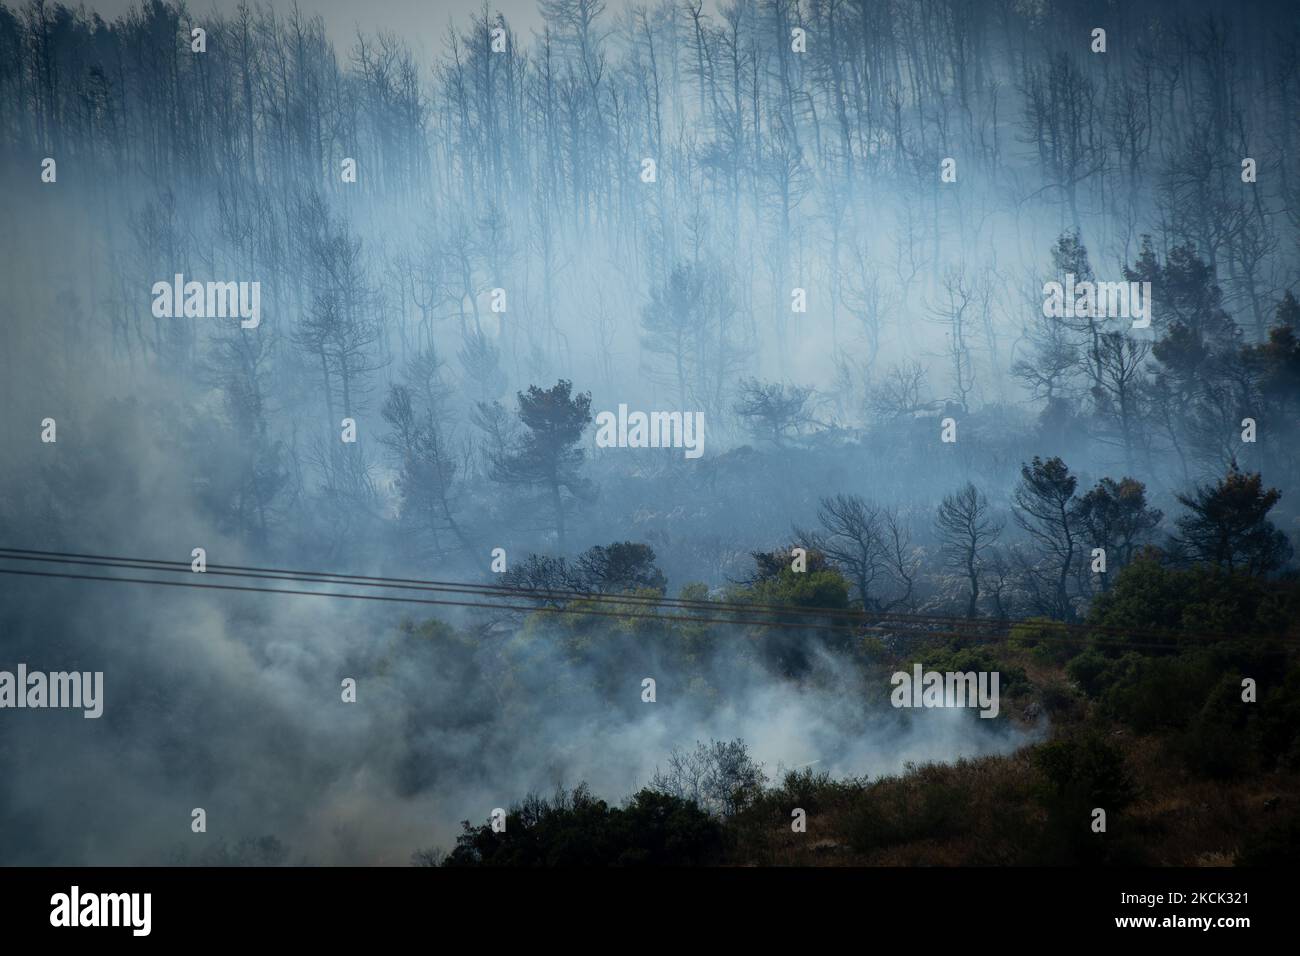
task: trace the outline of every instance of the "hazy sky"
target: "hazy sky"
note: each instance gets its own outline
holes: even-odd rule
[[[397,33],[416,53],[427,54],[439,48],[449,19],[462,25],[470,11],[481,9],[482,0],[312,0],[298,0],[298,6],[308,15],[321,15],[325,22],[328,36],[342,50],[349,48],[358,23],[368,32],[383,30]],[[491,9],[503,12],[511,25],[526,41],[530,30],[541,26],[542,20],[535,0],[492,0]],[[133,7],[140,7],[140,0],[88,0],[82,5],[111,20]],[[228,13],[236,9],[241,0],[196,0],[188,4],[189,9],[200,16],[209,11]],[[282,12],[291,11],[292,3],[287,0],[277,0],[269,5]],[[617,9],[624,0],[610,0],[609,11]]]

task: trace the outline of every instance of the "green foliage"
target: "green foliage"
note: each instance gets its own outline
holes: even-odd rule
[[[786,771],[779,785],[765,792],[764,799],[782,808],[801,807],[811,815],[833,806],[840,805],[849,799],[865,785],[865,778],[833,779],[827,771],[818,771],[810,767]],[[783,820],[789,815],[786,809]]]
[[[1090,648],[1069,662],[1066,667],[1067,676],[1090,698],[1097,698],[1116,681],[1117,673],[1123,668],[1131,666],[1127,658],[1116,660],[1105,656],[1094,648]]]
[[[478,672],[476,668],[476,643],[470,635],[462,633],[450,624],[439,619],[428,619],[418,622],[407,619],[400,623],[397,636],[376,663],[375,672],[381,675],[389,675],[403,668],[409,669],[414,665],[422,666],[436,663],[441,672],[472,687],[478,685]]]
[[[495,833],[489,822],[476,827],[465,821],[455,849],[444,861],[443,866],[662,866],[711,864],[719,859],[723,848],[723,826],[690,801],[648,789],[636,793],[624,808],[614,807],[592,796],[584,783],[569,793],[560,789],[550,801],[531,795],[507,813],[505,832]]]
[[[955,838],[969,831],[976,823],[969,809],[969,795],[955,778],[950,768],[938,765],[910,767],[906,778],[889,778],[872,784],[857,802],[847,828],[850,845],[859,852],[868,852],[922,839],[942,840]]]
[[[1032,691],[1032,684],[1023,668],[1006,664],[987,646],[949,649],[929,649],[919,655],[924,670],[930,671],[967,673],[972,671],[999,672],[999,695],[1014,696]]]
[[[1123,753],[1095,732],[1081,737],[1059,739],[1040,746],[1034,753],[1034,762],[1046,780],[1045,802],[1059,806],[1069,805],[1071,809],[1090,810],[1097,807],[1106,808],[1108,815],[1132,804],[1136,794],[1136,786],[1125,765]]]
[[[1259,398],[1258,409],[1251,409],[1263,434],[1283,434],[1300,419],[1300,303],[1292,292],[1287,291],[1277,306],[1275,324],[1270,330],[1267,343],[1246,347],[1243,351],[1244,364],[1257,376]],[[1295,440],[1271,441],[1258,450],[1263,453],[1257,459],[1269,474],[1296,474],[1300,465]]]
[[[565,540],[565,520],[564,493],[583,499],[593,497],[594,491],[589,481],[581,477],[578,470],[585,457],[585,451],[579,444],[584,430],[591,421],[591,392],[573,394],[571,381],[559,380],[555,386],[547,390],[531,384],[526,392],[517,392],[519,419],[525,427],[516,449],[495,454],[492,461],[492,475],[495,480],[508,484],[541,486],[547,490],[552,501],[556,529],[561,550]]]
[[[796,607],[826,607],[836,609],[848,609],[849,582],[837,571],[829,568],[796,573],[786,566],[774,576],[763,579],[751,587],[736,592],[736,598],[754,603],[775,604]]]
[[[1190,723],[1187,732],[1174,740],[1173,749],[1189,770],[1201,776],[1222,779],[1230,779],[1254,769],[1258,761],[1257,748],[1253,747],[1249,727],[1253,714],[1249,708],[1256,706],[1244,703],[1241,698],[1242,690],[1239,677],[1229,675],[1221,678],[1210,690],[1200,710]]]
[[[1059,456],[1044,461],[1036,455],[1031,463],[1022,465],[1020,482],[1013,492],[1013,516],[1016,522],[1028,535],[1035,549],[1043,556],[1046,566],[1040,574],[1045,595],[1049,590],[1048,609],[1053,616],[1062,620],[1072,620],[1076,614],[1067,589],[1071,570],[1077,557],[1079,528],[1075,494],[1077,478]]]
[[[698,601],[700,602],[708,600],[710,590],[708,585],[703,582],[690,582],[683,585],[678,595],[681,600],[688,601]]]
[[[1181,655],[1158,658],[1131,656],[1125,659],[1126,663],[1114,671],[1115,679],[1102,695],[1102,709],[1107,715],[1143,733],[1163,728],[1179,728],[1187,726],[1223,673],[1208,655],[1189,653]]]
[[[1055,740],[977,772],[964,764],[911,767],[899,778],[836,780],[811,766],[787,772],[772,787],[741,741],[701,743],[692,751],[675,752],[667,768],[621,808],[595,799],[584,788],[544,801],[532,796],[511,810],[505,834],[468,825],[449,856],[426,852],[415,858],[425,865],[661,865],[729,862],[782,863],[807,850],[789,834],[791,808],[802,807],[829,838],[821,853],[857,853],[878,861],[912,861],[1063,864],[1140,864],[1152,862],[1152,818],[1129,765],[1162,774],[1167,764],[1180,780],[1225,780],[1300,767],[1300,666],[1291,664],[1283,648],[1260,640],[1285,634],[1300,605],[1300,585],[1285,576],[1277,586],[1210,566],[1170,567],[1150,549],[1114,575],[1112,590],[1097,597],[1088,624],[1131,631],[1135,647],[1099,641],[1084,647],[1062,640],[1061,624],[1046,618],[1015,623],[1006,645],[933,640],[913,652],[926,671],[998,671],[1003,696],[1034,695],[1053,716]],[[600,651],[629,662],[648,652],[661,659],[688,660],[712,635],[712,625],[601,619],[599,628],[577,615],[538,615],[502,656],[512,672],[527,673],[529,637],[543,655],[558,646],[584,658]],[[764,556],[751,583],[731,590],[727,599],[796,607],[849,607],[849,583],[810,551],[809,572],[794,574],[783,551]],[[774,661],[793,676],[821,633],[764,625],[749,630],[760,655],[745,657],[747,667]],[[402,640],[433,648],[466,667],[474,666],[473,641],[446,624],[406,626]],[[1095,704],[1086,710],[1131,732],[1114,738],[1078,725],[1084,709],[1079,691]],[[1272,860],[1274,850],[1256,835],[1242,844],[1241,862]],[[1027,655],[1052,670],[1046,678],[1007,664]],[[1242,676],[1258,681],[1259,703],[1241,701]],[[1091,832],[1093,808],[1107,811],[1107,834]],[[708,588],[698,583],[681,589],[687,599],[709,600]],[[1212,644],[1197,639],[1220,629],[1241,637]],[[1168,636],[1152,648],[1148,628],[1165,628]],[[1017,829],[1015,839],[997,839],[1007,826]],[[627,589],[653,597],[662,591],[644,587]],[[1287,831],[1279,824],[1274,837],[1285,844]],[[1143,777],[1152,789],[1173,785]],[[1074,690],[1056,671],[1062,663]],[[1153,739],[1160,758],[1149,764]],[[691,693],[712,693],[706,682]]]
[[[1252,769],[1293,769],[1300,765],[1300,665],[1289,665],[1282,647],[1227,642],[1160,657],[1130,652],[1119,658],[1110,658],[1091,648],[1068,663],[1066,672],[1090,698],[1099,701],[1103,715],[1142,733],[1174,731],[1168,746],[1184,767],[1199,776],[1228,779]],[[1242,701],[1242,678],[1251,676],[1257,683],[1259,698],[1254,704]]]
[[[1105,548],[1111,562],[1110,573],[1130,563],[1137,547],[1160,523],[1163,516],[1161,511],[1147,506],[1145,484],[1130,477],[1124,477],[1118,482],[1106,476],[1092,489],[1079,499],[1077,512],[1093,546]]]
[[[1034,618],[1024,622],[1016,623],[1011,629],[1008,642],[1013,648],[1030,650],[1034,657],[1046,663],[1060,664],[1070,659],[1073,654],[1077,653],[1081,645],[1077,641],[1069,640],[1072,636],[1068,630],[1059,623],[1047,618]]]
[[[1257,706],[1255,733],[1261,759],[1266,769],[1276,769],[1288,771],[1300,770],[1300,664],[1293,664],[1287,672],[1284,679],[1275,683],[1265,682],[1261,687],[1260,702]]]
[[[1074,715],[1078,710],[1081,702],[1078,694],[1064,680],[1052,679],[1044,682],[1039,688],[1040,697],[1043,708],[1051,715]]]
[[[612,543],[607,546],[594,546],[579,556],[576,563],[578,571],[586,587],[598,593],[619,593],[634,590],[651,590],[663,595],[668,581],[656,564],[655,550],[645,544],[625,541]]]
[[[655,551],[647,544],[626,541],[590,547],[571,563],[561,556],[531,554],[503,575],[502,583],[511,587],[538,592],[537,599],[551,605],[561,605],[565,599],[564,594],[549,594],[545,592],[568,592],[605,594],[649,590],[660,596],[666,591],[666,577],[657,565]]]
[[[1267,520],[1267,514],[1281,498],[1281,492],[1274,488],[1265,489],[1260,473],[1241,473],[1234,459],[1227,475],[1214,484],[1198,487],[1193,494],[1177,496],[1188,512],[1177,520],[1180,545],[1190,559],[1224,567],[1229,571],[1240,570],[1250,575],[1265,574],[1282,566],[1291,557],[1292,549],[1284,533]]]
[[[793,572],[787,563],[773,573],[756,554],[758,573],[752,584],[733,589],[727,600],[739,603],[770,604],[792,607],[822,607],[840,610],[849,609],[849,583],[839,572],[823,565],[820,570],[813,570],[814,552],[809,551],[809,571]],[[810,615],[789,617],[791,627],[763,625],[755,635],[759,656],[770,667],[789,678],[805,674],[810,664],[813,648],[819,644],[840,652],[848,651],[853,645],[852,633],[848,628],[819,630],[804,625],[821,623],[841,625],[842,619]],[[780,615],[770,612],[754,613],[757,617],[782,619]]]
[[[1143,555],[1122,570],[1110,590],[1097,596],[1088,614],[1088,623],[1100,627],[1183,631],[1192,638],[1210,631],[1254,636],[1282,634],[1294,612],[1294,583],[1288,592],[1266,588],[1259,579],[1205,565],[1182,569],[1163,566],[1155,556]],[[1175,644],[1175,638],[1156,635],[1135,636],[1136,642]]]

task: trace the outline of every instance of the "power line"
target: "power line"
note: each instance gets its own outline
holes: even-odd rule
[[[580,601],[609,604],[631,604],[655,608],[666,606],[674,609],[716,611],[721,610],[748,615],[744,622],[761,623],[776,626],[788,622],[755,620],[764,612],[786,615],[842,617],[854,622],[889,621],[912,624],[944,624],[958,627],[964,632],[994,630],[999,637],[1010,626],[1022,622],[899,613],[873,614],[848,609],[663,599],[631,595],[616,595],[551,591],[457,582],[426,581],[268,568],[244,568],[240,566],[209,565],[207,573],[239,577],[257,577],[278,580],[344,584],[409,590],[444,591],[494,598],[499,594],[532,600],[564,594]],[[0,548],[0,552],[13,552],[26,556],[20,559],[63,563],[93,564],[132,569],[193,572],[185,562],[22,549]],[[1128,639],[1125,643],[1134,644],[1130,637],[1154,634],[1163,637],[1178,637],[1169,633],[1137,628],[1092,627],[1051,621],[1046,627],[1096,638],[1094,631],[1117,632]],[[857,623],[851,625],[878,632],[889,632],[890,628]],[[489,605],[509,610],[534,611],[540,608]],[[1039,639],[1076,641],[1057,634],[1048,634]],[[579,614],[577,608],[547,609]],[[624,612],[613,616],[633,616]]]
[[[846,624],[823,624],[752,619],[690,617],[652,613],[648,614],[540,606],[525,606],[377,595],[217,584],[206,582],[153,579],[0,568],[0,574],[20,575],[35,577],[196,588],[200,589],[334,598],[415,604],[577,615],[619,618],[648,619],[686,623],[706,623],[765,626],[825,630],[862,630],[894,634],[894,629]],[[958,633],[925,632],[927,636],[959,638],[966,636]]]
[[[583,607],[524,606],[498,603],[497,596],[537,598],[537,593],[527,590],[441,582],[436,586],[413,587],[402,582],[411,580],[342,575],[325,572],[294,572],[281,569],[234,570],[235,566],[213,566],[204,574],[295,582],[359,586],[347,581],[328,578],[357,578],[363,586],[410,590],[460,590],[470,595],[493,599],[488,603],[380,595],[218,584],[208,582],[93,575],[0,568],[0,572],[27,576],[123,583],[150,584],[231,591],[325,597],[535,613],[552,613],[625,619],[648,619],[682,623],[704,623],[889,634],[908,633],[899,626],[873,626],[862,622],[837,624],[769,619],[761,614],[772,605],[722,605],[737,608],[742,616],[707,617],[605,610]],[[83,564],[125,570],[155,570],[194,574],[188,563],[81,554],[0,548],[0,552],[17,552],[21,557],[0,553],[0,559],[34,561],[61,564]],[[986,619],[957,619],[957,630],[908,630],[915,635],[955,639],[1004,638],[1017,622]],[[1118,643],[1128,647],[1171,649],[1165,644],[1135,641],[1089,634],[1086,627],[1070,626],[1079,635],[1053,634],[1049,638],[1064,643]],[[580,600],[618,605],[624,596],[583,594]],[[780,607],[781,613],[819,617],[818,609]],[[712,602],[692,602],[685,610],[713,610]],[[932,627],[935,622],[919,614],[916,620],[904,622]]]
[[[683,599],[623,594],[604,594],[563,589],[540,589],[462,582],[354,575],[342,573],[211,564],[206,573],[228,576],[384,588],[458,594],[494,598],[500,595],[531,600],[567,600],[610,605],[624,605],[715,613],[722,611],[744,615],[817,616],[843,620],[865,628],[867,621],[879,625],[872,630],[887,632],[886,623],[922,624],[958,627],[964,631],[981,630],[1002,632],[1017,624],[1040,625],[1050,633],[1038,635],[1035,640],[1065,640],[1061,632],[1097,638],[1099,634],[1121,637],[1129,644],[1135,636],[1187,642],[1188,637],[1170,629],[978,618],[899,612],[869,612],[856,609]],[[182,561],[0,547],[0,557],[61,564],[70,563],[193,573],[189,564]],[[1200,631],[1197,637],[1234,641],[1239,636],[1222,632]],[[538,610],[532,607],[513,610]],[[570,614],[579,609],[568,608]]]

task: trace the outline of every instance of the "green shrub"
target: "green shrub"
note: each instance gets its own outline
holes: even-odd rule
[[[1012,647],[1029,650],[1035,658],[1045,663],[1062,664],[1079,651],[1081,644],[1067,639],[1070,633],[1058,622],[1043,618],[1036,618],[1015,624],[1012,628],[1008,640]]]
[[[924,651],[921,657],[924,670],[944,672],[999,672],[999,695],[1014,696],[1030,692],[1033,686],[1023,668],[1007,665],[999,660],[988,647],[965,647],[957,649]]]
[[[1063,738],[1040,746],[1034,753],[1034,761],[1048,784],[1048,797],[1062,799],[1080,808],[1104,807],[1109,813],[1129,806],[1135,797],[1135,784],[1126,767],[1123,753],[1094,732],[1075,738]]]
[[[570,793],[560,790],[550,801],[531,795],[507,812],[505,832],[494,832],[489,822],[475,827],[465,820],[456,848],[443,860],[443,866],[662,866],[712,864],[720,860],[724,844],[723,826],[691,801],[646,788],[633,796],[625,808],[611,807],[604,801],[594,798],[583,784]]]
[[[1190,652],[1182,655],[1157,658],[1130,657],[1119,671],[1116,679],[1102,696],[1103,710],[1110,716],[1142,733],[1162,728],[1186,728],[1195,717],[1211,689],[1221,677],[1223,671],[1204,653]]]
[[[1096,699],[1114,682],[1117,672],[1116,662],[1106,657],[1094,648],[1090,648],[1068,662],[1065,669],[1067,676],[1079,686],[1088,697]]]

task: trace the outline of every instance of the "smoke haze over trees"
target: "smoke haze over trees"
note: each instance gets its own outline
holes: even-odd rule
[[[349,27],[359,14],[226,2],[205,9],[153,0],[122,10],[33,1],[0,4],[0,379],[0,546],[182,560],[202,546],[210,563],[508,584],[558,614],[407,607],[7,577],[0,586],[0,663],[106,671],[106,718],[24,713],[0,719],[0,764],[27,768],[0,788],[1,862],[403,862],[416,846],[454,844],[457,824],[523,796],[588,781],[603,798],[638,797],[615,813],[584,792],[564,805],[618,831],[661,805],[650,784],[678,772],[698,741],[743,739],[767,769],[807,765],[849,776],[898,772],[906,762],[1009,753],[1049,728],[890,710],[882,676],[913,649],[907,634],[831,635],[800,629],[562,614],[619,594],[842,611],[1079,623],[1116,604],[1116,576],[1207,574],[1269,586],[1292,575],[1300,517],[1300,15],[1293,4],[926,0],[542,1],[525,15],[469,2],[434,5],[409,35]],[[704,453],[597,445],[594,416],[620,407],[704,414]],[[1092,314],[1046,315],[1044,282],[1150,283],[1150,325]],[[261,319],[155,314],[154,284],[259,282]],[[222,848],[186,848],[190,807],[225,821]],[[101,819],[82,822],[74,776],[108,795]],[[338,702],[342,678],[359,680],[355,711]],[[653,711],[639,699],[644,676],[659,682]],[[791,571],[791,548],[807,550],[807,571]]]

